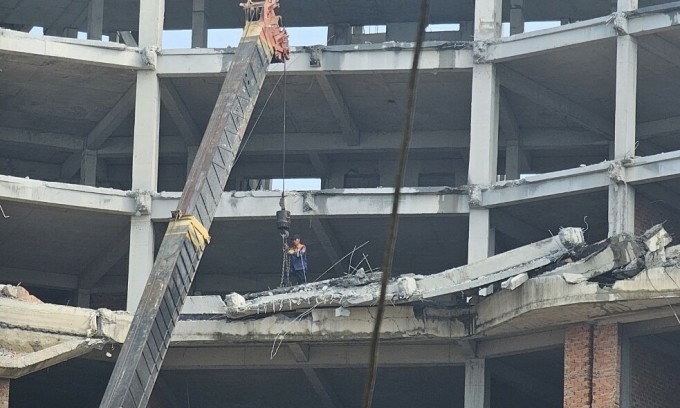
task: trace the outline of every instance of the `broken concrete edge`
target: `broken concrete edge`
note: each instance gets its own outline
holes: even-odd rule
[[[475,331],[472,335],[497,331],[510,321],[517,322],[518,317],[531,315],[540,310],[544,311],[558,309],[565,311],[559,314],[560,318],[555,320],[555,313],[545,314],[549,321],[536,321],[537,327],[546,327],[546,325],[562,325],[584,320],[589,321],[617,312],[603,306],[610,303],[619,305],[618,309],[620,313],[646,309],[652,307],[666,307],[670,304],[680,303],[680,288],[676,282],[680,282],[680,264],[667,267],[657,267],[646,269],[630,279],[616,281],[612,286],[605,286],[598,283],[585,281],[577,284],[568,283],[560,276],[540,276],[530,279],[515,291],[502,291],[482,300],[475,308]],[[582,308],[581,312],[566,312],[567,308]],[[668,308],[668,314],[672,316],[672,310]]]
[[[455,309],[442,309],[422,303],[405,305],[388,305],[381,331],[381,339],[432,338],[457,341],[486,339],[496,336],[517,335],[565,327],[579,322],[618,318],[624,316],[635,322],[632,313],[659,309],[672,317],[668,304],[680,304],[680,289],[675,282],[680,282],[680,265],[647,269],[633,278],[617,281],[613,286],[603,286],[595,282],[567,283],[559,276],[539,276],[528,280],[514,290],[501,291],[481,300],[478,305]],[[281,341],[314,341],[320,339],[346,340],[370,340],[377,308],[373,306],[347,308],[339,315],[335,309],[317,307],[308,312],[280,313],[257,318],[233,320],[219,319],[181,320],[173,334],[172,346],[204,344],[230,344]]]
[[[579,228],[565,228],[556,236],[499,254],[477,262],[430,275],[404,275],[393,278],[388,282],[386,302],[393,304],[408,303],[459,292],[504,280],[550,264],[570,254],[576,249],[584,245],[583,231]],[[289,288],[282,288],[245,296],[237,293],[225,295],[226,311],[227,316],[233,319],[320,307],[341,307],[372,306],[378,303],[380,294],[379,273],[350,276],[312,283]]]
[[[129,325],[132,320],[132,316],[126,312],[103,309],[94,310],[69,306],[41,303],[33,303],[9,297],[0,297],[0,324],[6,327],[60,334],[78,336],[85,338],[98,338],[119,343],[124,341],[127,330],[120,329],[124,325]],[[12,285],[3,285],[7,287]]]
[[[91,339],[76,339],[60,343],[50,347],[27,354],[12,356],[0,356],[0,378],[4,378],[15,379],[71,359],[88,353],[94,349],[99,349],[108,342],[103,339]]]

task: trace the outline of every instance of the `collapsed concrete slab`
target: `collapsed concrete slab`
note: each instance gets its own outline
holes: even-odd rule
[[[10,285],[1,285],[0,292],[0,378],[16,378],[82,355],[101,347],[107,343],[124,341],[132,317],[124,312],[115,312],[104,309],[96,310],[43,303],[22,288]]]
[[[505,280],[512,277],[550,264],[566,256],[584,244],[582,229],[577,228],[565,228],[556,236],[491,257],[484,260],[431,275],[405,275],[392,279],[387,285],[387,301],[396,304],[407,303],[455,293]],[[260,293],[246,297],[233,293],[226,297],[227,308],[226,313],[230,318],[237,318],[318,307],[347,307],[375,305],[379,299],[380,289],[380,272],[366,274],[362,274],[297,286],[292,288]]]

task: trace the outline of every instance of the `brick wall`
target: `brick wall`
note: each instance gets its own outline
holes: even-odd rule
[[[621,351],[618,325],[593,325],[584,324],[567,328],[565,335],[564,358],[564,408],[618,408],[620,404]]]
[[[592,351],[592,344],[593,338],[592,327],[587,324],[571,327],[567,329],[565,334],[564,357],[564,408],[590,408],[591,402]]]
[[[593,395],[592,408],[616,408],[620,407],[621,351],[619,329],[618,325],[613,324],[595,326],[593,332]]]
[[[0,408],[9,408],[9,397],[10,385],[10,381],[11,380],[7,379],[0,378]]]
[[[680,231],[676,226],[680,225],[677,212],[670,209],[660,201],[653,201],[638,193],[635,198],[635,234],[639,235],[643,233],[652,226],[660,223],[664,223],[664,227],[672,236],[676,236]]]
[[[677,388],[680,383],[680,371],[676,360],[642,346],[633,339],[631,343],[631,408],[675,408],[680,407],[680,393]]]

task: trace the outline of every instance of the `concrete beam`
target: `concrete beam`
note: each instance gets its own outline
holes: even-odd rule
[[[125,45],[116,43],[62,38],[45,36],[41,37],[10,30],[0,28],[0,53],[21,54],[46,57],[64,60],[71,60],[88,65],[96,65],[110,67],[130,69],[141,69],[146,68],[137,49],[128,49]]]
[[[507,38],[498,39],[488,45],[486,49],[481,53],[480,58],[488,62],[501,62],[541,54],[559,49],[577,46],[581,44],[616,38],[617,35],[609,16],[605,16],[584,21],[572,23],[558,27],[535,31],[529,33],[517,34]],[[643,36],[673,29],[680,18],[680,10],[671,10],[639,15],[628,12],[627,33],[634,36]]]
[[[639,47],[649,52],[659,58],[679,68],[680,68],[680,48],[657,35],[649,35],[646,36],[638,42]]]
[[[524,243],[526,243],[534,241],[536,237],[543,237],[547,235],[549,231],[540,229],[524,221],[517,218],[509,213],[506,209],[500,208],[496,208],[492,213],[491,226],[495,229],[514,239]]]
[[[187,146],[196,146],[200,144],[202,139],[202,134],[191,115],[190,111],[179,94],[171,79],[167,79],[161,82],[161,102],[168,112],[173,122],[179,131]]]
[[[80,276],[78,287],[81,289],[91,289],[95,287],[104,275],[128,253],[130,233],[127,229],[121,233],[116,235],[110,242],[96,257],[93,261],[91,261]]]
[[[680,151],[664,153],[650,156],[640,157],[634,158],[624,165],[625,171],[625,179],[627,183],[636,184],[649,183],[662,181],[666,179],[675,178],[680,175]]]
[[[70,151],[81,151],[84,147],[84,139],[78,136],[66,134],[47,132],[39,132],[30,130],[4,127],[0,127],[0,142],[15,144],[21,144],[27,147],[36,147]]]
[[[333,115],[338,123],[347,144],[351,146],[358,146],[360,143],[360,134],[349,109],[346,104],[343,96],[334,78],[325,74],[315,76],[324,96],[330,107]]]
[[[308,74],[318,75],[329,71],[340,73],[355,73],[371,71],[404,72],[411,68],[414,43],[399,43],[395,44],[363,44],[340,46],[330,46],[321,48],[322,58],[322,67],[310,67],[308,53],[305,47],[292,47],[291,59],[287,63],[286,70],[288,75]],[[201,49],[190,50],[164,50],[159,53],[157,71],[160,76],[188,76],[223,75],[227,71],[233,57],[233,50]],[[454,70],[466,71],[472,69],[472,51],[468,49],[450,50],[440,48],[449,43],[437,41],[425,44],[420,59],[419,67],[421,71]],[[283,64],[271,64],[268,71],[283,74]]]
[[[115,214],[133,215],[136,211],[134,198],[124,191],[106,188],[98,188],[53,182],[48,182],[0,175],[0,198],[11,201],[24,202],[43,205]]]
[[[88,4],[87,27],[87,39],[92,40],[97,40],[101,41],[102,37],[103,29],[104,5],[104,0],[89,0]]]
[[[25,286],[32,286],[66,290],[76,290],[78,277],[72,274],[62,273],[57,273],[53,271],[43,271],[22,269],[18,268],[0,267],[0,273],[1,279],[0,284],[8,284],[17,285],[22,284]]]
[[[571,47],[590,42],[616,37],[616,33],[608,22],[608,16],[574,23],[558,27],[520,34],[516,34],[506,38],[500,38],[489,44],[480,57],[489,62],[501,62],[546,53],[557,49]]]
[[[657,136],[671,134],[680,132],[680,116],[672,117],[638,124],[636,135],[638,140],[645,140]]]
[[[531,100],[537,104],[567,116],[584,127],[602,135],[607,139],[613,140],[614,136],[614,124],[609,121],[594,114],[589,110],[540,84],[507,67],[499,67],[499,75],[501,86],[519,95],[521,95]]]
[[[331,166],[330,162],[327,157],[321,154],[317,153],[310,153],[308,156],[313,167],[318,176],[322,179],[330,177],[331,172]]]
[[[317,193],[299,192],[287,192],[286,207],[297,217],[315,217],[332,215],[345,216],[390,215],[393,188],[378,188],[376,189],[351,189],[323,190]],[[446,190],[439,193],[436,189],[420,188],[403,188],[400,215],[449,214],[464,214],[468,213],[467,195],[454,194]],[[215,220],[238,218],[271,218],[271,208],[277,208],[281,193],[274,191],[250,191],[248,192],[230,192],[224,193],[215,215]],[[164,193],[153,199],[151,216],[154,221],[166,220],[170,219],[170,211],[176,209],[180,193]]]
[[[309,382],[319,398],[322,406],[326,408],[342,408],[343,406],[333,389],[332,385],[321,372],[309,367],[303,367],[303,371]]]
[[[387,297],[394,304],[407,303],[460,292],[489,285],[519,274],[543,267],[560,259],[575,248],[584,244],[582,230],[577,228],[564,228],[556,236],[472,263],[430,275],[413,277],[403,276],[390,280],[387,287]],[[375,304],[380,295],[380,286],[378,282],[382,273],[357,274],[328,280],[305,284],[303,290],[280,289],[256,294],[250,294],[248,300],[236,293],[227,296],[227,316],[234,319],[262,314],[312,308],[319,306],[328,307],[352,307]]]
[[[297,362],[292,352],[282,347],[274,359],[270,359],[271,345],[250,344],[241,346],[232,344],[220,347],[182,347],[173,343],[168,352],[163,365],[168,370],[214,369],[298,369],[302,367],[317,368],[365,368],[370,347],[364,342],[355,341],[350,344],[341,344],[317,343],[309,347],[312,357],[308,362]],[[459,347],[454,344],[431,343],[427,344],[393,344],[383,341],[380,348],[380,367],[454,366],[464,363]],[[181,330],[187,323],[179,321],[176,330]]]
[[[90,352],[95,349],[99,348],[107,342],[102,339],[76,339],[62,342],[50,347],[30,353],[17,356],[0,356],[0,378],[6,378],[15,379],[44,369],[62,362],[81,356]]]
[[[332,268],[337,276],[342,276],[350,271],[344,269],[340,263],[335,264],[345,255],[332,229],[326,220],[315,217],[311,217],[311,227],[329,260],[329,266],[337,264]]]
[[[582,193],[597,190],[603,190],[607,188],[610,180],[607,171],[609,167],[609,162],[599,164],[527,177],[517,181],[495,183],[489,190],[483,191],[482,196],[482,206],[491,208],[500,205],[515,204],[542,199]]]
[[[135,87],[134,85],[129,88],[110,110],[87,135],[85,146],[86,150],[96,150],[101,147],[120,124],[131,114],[134,109],[135,93]],[[65,179],[71,179],[81,167],[83,152],[76,152],[66,159],[62,166],[61,173],[61,177]]]
[[[560,404],[563,396],[563,387],[559,385],[556,386],[545,381],[545,379],[534,376],[503,362],[499,360],[493,360],[488,363],[488,368],[491,372],[491,376],[514,389],[526,395],[534,396],[543,402],[541,406],[554,406]]]

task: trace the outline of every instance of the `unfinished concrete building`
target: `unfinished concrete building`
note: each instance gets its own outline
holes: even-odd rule
[[[432,0],[420,69],[418,94],[387,313],[384,321],[374,407],[679,407],[680,397],[673,387],[680,381],[680,252],[670,241],[680,226],[680,3],[660,0]],[[0,407],[93,407],[99,404],[164,231],[175,207],[235,50],[206,47],[210,29],[243,27],[243,14],[235,0],[0,0],[0,285]],[[280,12],[287,27],[328,27],[327,45],[294,48],[285,69],[272,65],[250,124],[250,135],[233,171],[210,232],[211,237],[152,396],[152,407],[351,407],[360,405],[375,307],[375,275],[382,263],[405,108],[408,73],[413,58],[419,1],[283,0]],[[319,178],[321,190],[285,192],[294,227],[309,249],[310,281],[326,281],[280,291],[282,246],[274,220],[282,191],[272,191],[270,180],[282,178],[284,105],[286,116],[285,178]],[[161,42],[163,30],[191,30],[191,49],[170,49]],[[375,34],[366,26],[385,26]]]

